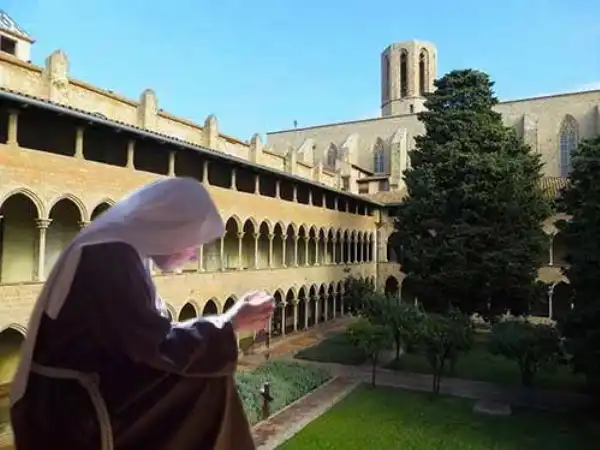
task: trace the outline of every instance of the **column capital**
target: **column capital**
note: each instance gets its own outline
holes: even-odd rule
[[[51,223],[52,221],[52,219],[36,219],[35,221],[38,229],[47,229]]]
[[[276,236],[276,234],[274,233],[269,233],[268,235],[268,239],[271,241],[273,241]]]
[[[241,240],[241,238],[242,240],[245,234],[244,232],[238,232],[237,234],[237,238]]]
[[[83,220],[79,222],[79,225],[81,229],[85,228],[87,226],[92,222],[87,220]]]
[[[254,232],[252,235],[254,239],[254,240],[258,240],[260,237],[260,233]]]

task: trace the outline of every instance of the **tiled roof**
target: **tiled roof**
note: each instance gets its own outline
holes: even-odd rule
[[[363,196],[383,204],[394,204],[402,202],[407,196],[407,189],[403,187],[403,189],[391,191],[382,191],[372,194],[368,194]],[[559,177],[543,177],[540,183],[544,192],[549,199],[554,199],[558,197],[560,190],[567,185],[567,179]]]

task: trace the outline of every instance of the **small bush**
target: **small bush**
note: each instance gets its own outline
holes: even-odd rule
[[[269,382],[273,399],[271,403],[271,413],[275,412],[304,396],[331,378],[331,376],[326,370],[288,361],[275,361],[268,361],[254,370],[237,374],[236,378],[239,392],[247,415],[251,423],[256,423],[261,419],[262,409],[262,398],[260,390],[265,382]]]
[[[501,321],[493,327],[489,349],[492,354],[501,355],[517,363],[521,373],[521,380],[523,385],[529,387],[533,385],[536,374],[542,369],[554,368],[559,361],[561,354],[561,347],[559,334],[555,326],[544,324],[536,324],[523,320],[516,319]]]
[[[346,333],[351,342],[357,347],[364,351],[371,361],[372,371],[371,383],[374,387],[376,383],[376,367],[381,354],[389,345],[392,340],[392,334],[388,326],[369,322],[367,319],[362,319],[348,327]]]

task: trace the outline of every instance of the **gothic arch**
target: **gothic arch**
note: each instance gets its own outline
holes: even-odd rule
[[[338,158],[339,160],[339,154],[337,146],[335,144],[331,143],[327,151],[326,156],[325,166],[330,169],[335,169],[336,167],[336,162]]]
[[[80,217],[82,221],[89,221],[89,215],[87,209],[84,204],[79,198],[72,194],[66,193],[54,199],[49,205],[48,210],[49,214],[51,214],[54,207],[60,202],[64,200],[67,200],[73,204],[79,211]]]
[[[385,173],[385,149],[383,140],[381,138],[377,138],[373,147],[374,168],[374,172],[377,174]]]
[[[47,212],[42,201],[37,194],[36,194],[31,190],[27,188],[19,188],[8,192],[1,198],[0,205],[0,210],[7,200],[16,195],[21,195],[25,197],[30,200],[35,207],[37,212],[37,218],[46,218]]]
[[[408,53],[406,49],[402,49],[400,53],[400,69],[399,73],[400,77],[399,81],[400,89],[400,97],[403,98],[408,96]]]
[[[579,138],[579,126],[575,118],[568,113],[563,119],[560,126],[559,135],[559,176],[564,178],[569,175],[571,168],[571,162],[572,154],[576,149]]]

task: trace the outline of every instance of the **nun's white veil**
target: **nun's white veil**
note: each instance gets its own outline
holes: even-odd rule
[[[26,391],[38,329],[44,313],[53,319],[57,317],[70,290],[83,248],[90,245],[112,242],[123,242],[129,244],[138,251],[142,259],[157,255],[171,255],[194,246],[208,243],[222,236],[224,232],[224,225],[219,213],[209,194],[203,186],[193,179],[181,178],[168,178],[151,183],[134,192],[105,212],[79,233],[64,250],[52,270],[39,295],[28,324],[26,339],[22,347],[20,363],[13,381],[11,391],[11,405],[20,400]]]

